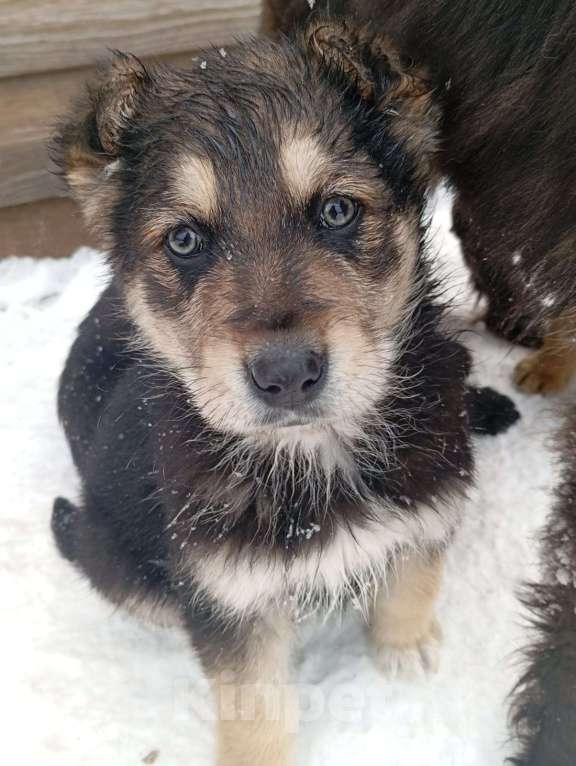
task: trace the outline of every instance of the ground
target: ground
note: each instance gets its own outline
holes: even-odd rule
[[[93,251],[83,250],[65,260],[8,259],[0,263],[0,332],[3,362],[0,377],[0,463],[3,467],[0,489],[0,579],[5,618],[0,633],[4,709],[1,748],[6,765],[37,764],[44,766],[132,766],[153,761],[160,766],[207,766],[212,763],[213,734],[211,701],[197,661],[179,631],[146,626],[108,606],[57,553],[48,530],[52,499],[59,494],[77,498],[79,484],[54,410],[57,380],[76,327],[106,281],[101,257]],[[558,421],[561,399],[530,398],[515,391],[510,383],[513,366],[525,353],[487,335],[479,324],[464,336],[476,356],[475,380],[513,396],[523,418],[507,435],[478,441],[478,485],[465,508],[464,521],[451,552],[439,609],[445,639],[438,674],[415,682],[391,681],[381,676],[372,664],[356,615],[306,630],[298,660],[297,678],[305,706],[299,741],[301,766],[414,766],[496,766],[509,752],[506,725],[507,698],[518,672],[518,649],[525,639],[524,615],[514,594],[522,580],[536,573],[537,534],[549,509],[555,471],[548,443]],[[448,231],[449,213],[446,197],[440,198],[433,223],[433,247],[452,287],[455,322],[468,325],[473,307],[456,243]]]

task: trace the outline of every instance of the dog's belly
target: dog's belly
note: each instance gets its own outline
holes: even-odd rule
[[[249,553],[236,555],[226,544],[216,552],[186,565],[200,591],[216,601],[225,610],[238,615],[262,611],[274,605],[287,608],[296,614],[307,613],[321,606],[329,610],[351,599],[361,607],[378,583],[384,581],[393,557],[409,549],[428,549],[445,546],[452,536],[459,515],[457,499],[453,504],[444,503],[434,508],[423,506],[416,511],[381,511],[383,521],[373,521],[362,526],[339,527],[328,543],[318,546],[310,539],[310,548],[291,560],[274,553],[257,555]]]

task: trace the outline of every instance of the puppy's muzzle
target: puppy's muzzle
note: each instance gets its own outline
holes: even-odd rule
[[[325,355],[309,348],[296,347],[284,345],[275,345],[259,351],[248,368],[248,376],[252,391],[258,398],[270,407],[284,409],[299,409],[317,399],[324,386],[326,378],[327,360]]]

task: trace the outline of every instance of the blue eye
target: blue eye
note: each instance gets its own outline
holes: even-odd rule
[[[343,228],[349,225],[356,219],[359,208],[358,204],[354,199],[343,196],[333,196],[326,199],[323,203],[321,213],[321,222],[323,226],[333,229]]]
[[[201,235],[191,227],[186,225],[179,225],[168,232],[166,239],[166,244],[170,252],[174,255],[180,258],[188,258],[199,254],[203,249],[204,245],[204,241]]]

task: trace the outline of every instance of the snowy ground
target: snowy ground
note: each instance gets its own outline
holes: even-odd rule
[[[0,587],[5,618],[0,635],[4,707],[2,745],[3,762],[11,766],[136,766],[154,750],[158,766],[203,766],[211,763],[213,748],[210,699],[197,662],[179,632],[149,627],[111,609],[57,554],[49,533],[50,502],[57,493],[75,497],[79,485],[56,417],[54,403],[57,379],[77,324],[93,302],[105,278],[97,253],[82,251],[58,263],[10,259],[0,263],[0,332],[2,355],[0,386],[0,465],[4,466],[0,495]],[[524,397],[511,389],[510,373],[523,352],[489,337],[479,328],[468,337],[476,356],[477,379],[513,396],[524,417],[507,435],[478,444],[479,482],[451,555],[439,612],[446,636],[439,674],[419,682],[389,682],[378,674],[367,655],[360,628],[353,618],[332,622],[306,634],[298,667],[298,682],[308,703],[301,728],[299,765],[334,766],[353,763],[378,766],[496,766],[506,755],[505,699],[517,673],[515,651],[522,642],[522,613],[513,593],[522,579],[534,573],[536,554],[534,537],[549,507],[554,471],[546,443],[555,426],[558,403]],[[434,220],[435,241],[454,284],[460,322],[470,307],[456,245],[446,230],[448,211],[443,201]]]

